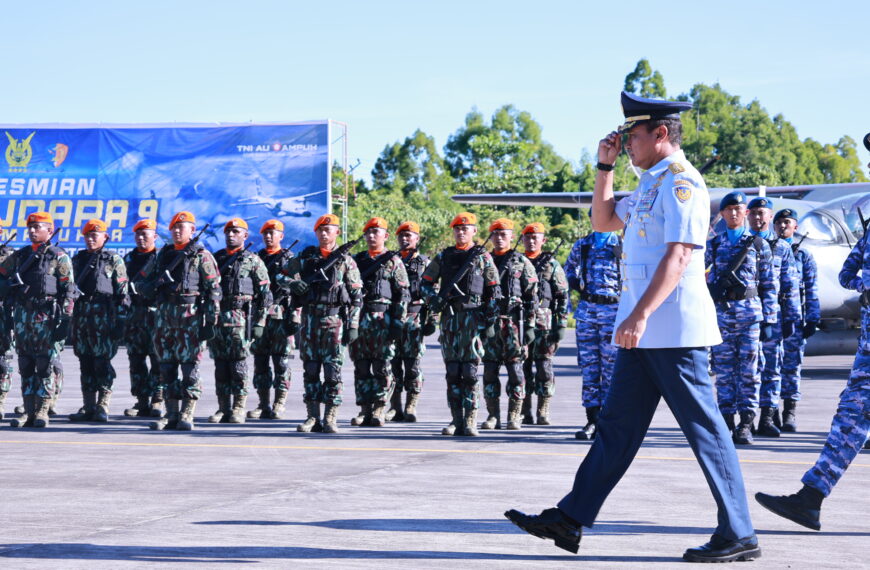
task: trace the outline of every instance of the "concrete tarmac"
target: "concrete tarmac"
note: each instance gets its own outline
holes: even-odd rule
[[[574,440],[574,431],[586,421],[580,405],[580,382],[571,339],[558,352],[555,368],[558,377],[551,426],[529,426],[518,432],[485,431],[477,438],[443,437],[439,432],[448,420],[439,347],[431,345],[423,363],[426,381],[417,424],[392,423],[383,428],[353,428],[348,421],[354,415],[352,366],[344,365],[345,397],[338,435],[298,434],[294,427],[305,418],[301,397],[301,362],[293,360],[293,381],[287,420],[214,425],[204,421],[216,408],[212,363],[206,358],[201,369],[205,387],[193,433],[149,431],[146,420],[121,417],[123,409],[132,405],[124,351],[114,361],[118,376],[109,424],[72,424],[64,417],[80,406],[77,360],[69,349],[63,353],[66,381],[57,416],[45,430],[9,428],[8,412],[21,401],[16,382],[0,433],[0,517],[0,557],[4,568],[254,567],[415,568],[554,568],[576,563],[591,568],[683,568],[682,551],[707,541],[715,524],[715,506],[701,472],[669,410],[662,404],[635,462],[605,504],[595,527],[585,532],[579,555],[572,555],[514,528],[501,514],[511,507],[533,513],[553,505],[570,489],[574,473],[590,444]],[[763,510],[750,496],[757,491],[789,493],[799,489],[799,479],[819,453],[852,361],[848,356],[808,357],[798,418],[800,432],[738,449],[763,556],[755,565],[776,568],[870,568],[867,552],[870,544],[870,454],[862,452],[822,508],[822,532],[812,532]]]

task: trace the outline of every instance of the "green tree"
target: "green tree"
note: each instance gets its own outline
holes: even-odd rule
[[[624,87],[624,91],[645,97],[652,98],[666,98],[666,91],[663,76],[658,70],[653,71],[649,62],[647,59],[640,59],[634,70],[625,77]]]

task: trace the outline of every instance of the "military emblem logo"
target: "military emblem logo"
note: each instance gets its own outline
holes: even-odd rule
[[[6,132],[6,135],[10,143],[6,150],[5,155],[10,171],[16,172],[25,171],[32,157],[31,139],[35,136],[35,131],[23,140],[19,140],[13,137],[10,133]]]
[[[680,185],[679,186],[675,186],[674,191],[676,198],[681,202],[685,202],[691,198],[692,192],[690,186]]]

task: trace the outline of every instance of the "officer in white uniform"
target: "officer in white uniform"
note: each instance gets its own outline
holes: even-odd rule
[[[646,99],[625,93],[621,95],[626,124],[600,141],[593,204],[593,226],[596,231],[613,231],[625,228],[622,265],[623,285],[612,342],[619,346],[611,386],[599,418],[598,436],[576,474],[573,490],[553,508],[531,516],[512,510],[504,514],[513,522],[534,536],[553,539],[559,547],[576,553],[584,525],[591,528],[604,501],[622,477],[642,444],[660,398],[666,399],[699,462],[718,507],[718,524],[709,543],[686,551],[683,559],[699,562],[718,562],[755,559],[761,555],[749,513],[741,471],[731,436],[717,408],[713,386],[708,373],[708,347],[721,342],[714,306],[704,279],[704,252],[709,226],[709,195],[701,175],[689,164],[680,148],[682,128],[678,113],[691,108],[691,103]],[[619,132],[627,134],[626,149],[634,165],[646,170],[635,193],[616,204],[613,194],[613,166],[622,148]]]

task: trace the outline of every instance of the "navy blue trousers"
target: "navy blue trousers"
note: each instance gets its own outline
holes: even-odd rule
[[[729,540],[751,536],[754,532],[749,512],[741,470],[731,436],[718,409],[709,373],[707,348],[666,348],[662,349],[618,349],[611,386],[599,417],[597,436],[576,474],[573,490],[559,502],[558,507],[583,526],[592,527],[603,503],[630,465],[642,443],[661,397],[670,408],[701,466],[718,508],[718,523],[715,533]]]

